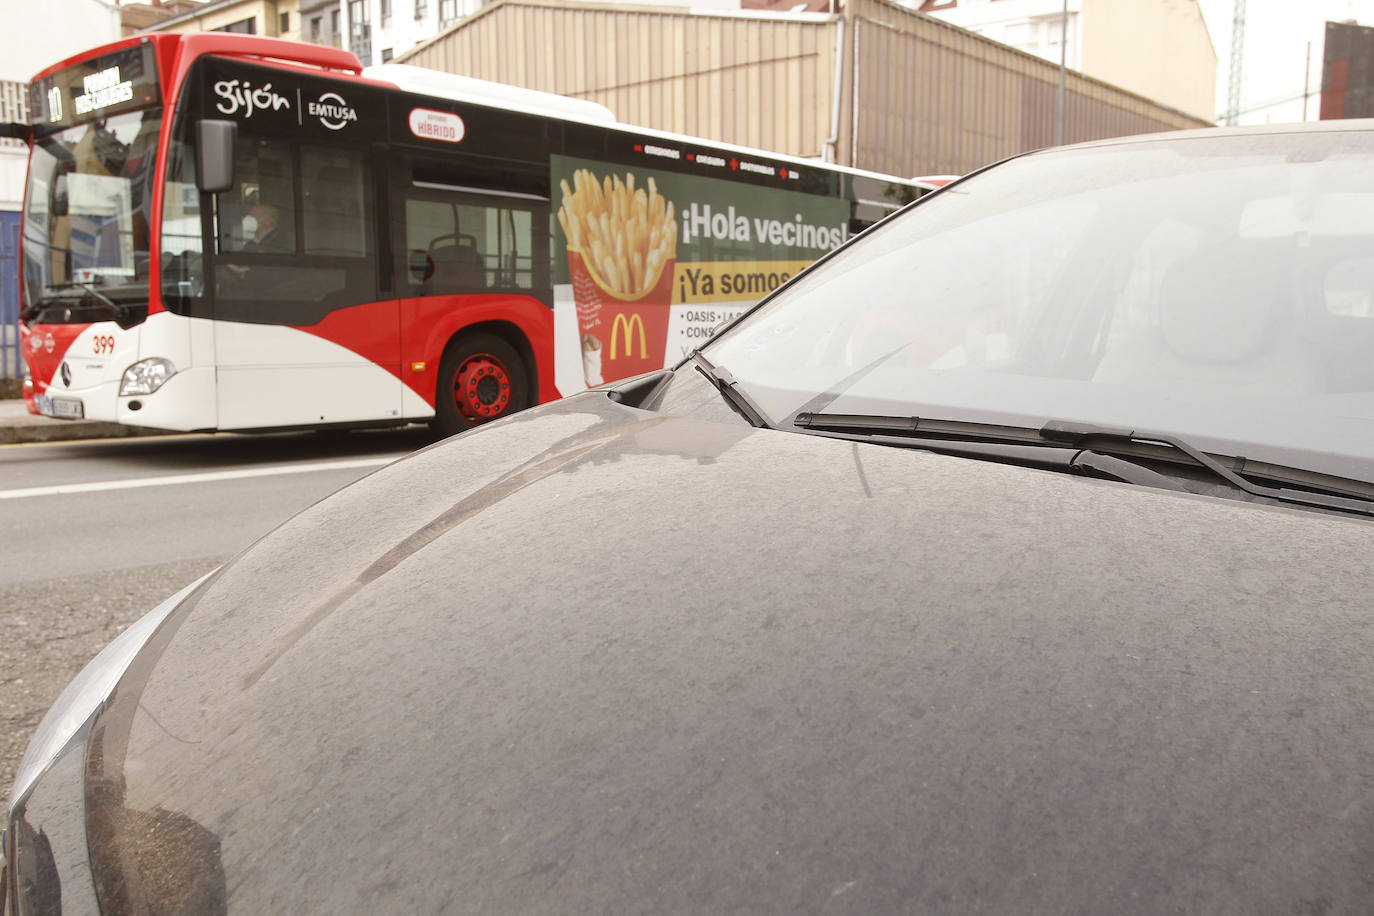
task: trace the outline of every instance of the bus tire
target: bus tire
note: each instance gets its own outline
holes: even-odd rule
[[[450,343],[441,361],[436,390],[434,429],[439,435],[446,437],[525,408],[530,402],[527,366],[515,348],[496,334],[480,331],[461,335]]]

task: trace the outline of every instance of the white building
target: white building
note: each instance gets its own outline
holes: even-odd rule
[[[1211,119],[1215,116],[1217,54],[1197,0],[1068,0],[1066,66],[1195,116]],[[1060,61],[1064,0],[904,0],[919,11],[1056,63]]]
[[[434,36],[442,29],[480,9],[483,0],[342,0],[344,46],[354,52],[365,65],[381,64]],[[307,15],[307,32],[311,21]]]
[[[1064,6],[1068,8],[1066,67],[1082,71],[1080,52],[1083,45],[1081,32],[1083,0],[1068,0],[1067,5],[1060,0],[917,0],[912,4],[921,12],[1056,63],[1060,61],[1061,35],[1064,31]]]
[[[5,3],[5,27],[7,35],[0,58],[0,121],[27,121],[27,82],[39,71],[81,51],[120,38],[119,7],[104,0],[47,0],[41,3]],[[0,211],[18,212],[22,207],[27,148],[21,141],[0,140]]]
[[[68,57],[120,37],[120,16],[117,4],[103,0],[42,0],[36,3],[7,0],[3,3],[5,34],[0,49],[0,122],[28,122],[27,84],[36,73]],[[18,140],[0,138],[0,378],[18,377],[22,371],[18,349],[18,241],[28,154],[27,145]]]

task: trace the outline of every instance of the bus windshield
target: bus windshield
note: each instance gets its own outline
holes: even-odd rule
[[[122,304],[137,302],[146,305],[151,206],[161,108],[124,113],[69,127],[36,139],[31,157],[23,231],[25,311],[45,322],[91,320],[91,316],[74,314],[70,290],[78,291],[88,302],[91,289],[98,290],[98,298]]]

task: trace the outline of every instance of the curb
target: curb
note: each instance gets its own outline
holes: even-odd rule
[[[169,431],[130,426],[98,421],[63,421],[28,415],[17,422],[0,423],[0,445],[35,443],[168,435]]]

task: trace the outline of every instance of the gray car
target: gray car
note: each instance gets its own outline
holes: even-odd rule
[[[1368,912],[1374,908],[1374,124],[1353,123],[1129,138],[1020,156],[938,190],[802,274],[677,367],[490,423],[392,464],[304,512],[145,618],[94,661],[45,719],[21,768],[7,814],[5,903],[20,914],[193,912],[950,913]]]

